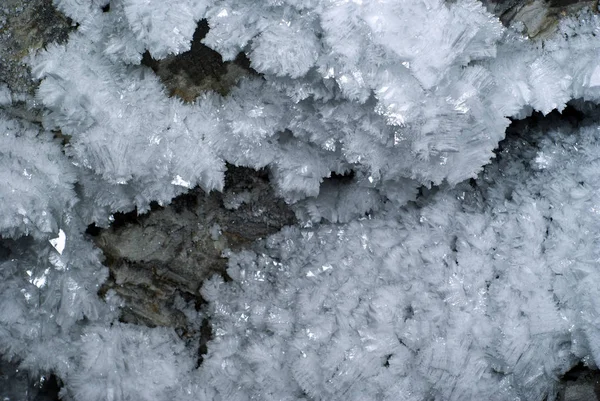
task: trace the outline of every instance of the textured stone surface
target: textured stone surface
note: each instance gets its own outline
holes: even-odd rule
[[[561,388],[557,397],[557,401],[600,401],[600,371],[596,370],[591,370],[580,364],[575,367],[564,375],[561,382]]]
[[[557,26],[559,21],[562,17],[576,13],[582,9],[588,7],[594,11],[598,11],[598,0],[481,0],[488,9],[500,18],[504,25],[509,26],[517,24],[522,24],[523,32],[532,38],[543,38],[551,34]]]
[[[122,317],[123,321],[154,326],[169,326],[179,328],[182,333],[189,330],[185,316],[178,308],[181,299],[199,306],[202,301],[198,291],[205,279],[213,274],[225,275],[226,261],[222,254],[225,249],[238,250],[251,247],[253,242],[279,230],[284,226],[295,223],[294,215],[285,203],[274,196],[265,173],[243,168],[229,168],[224,192],[207,194],[198,188],[177,198],[166,208],[158,208],[146,215],[138,216],[133,213],[126,216],[117,216],[117,220],[111,229],[98,231],[95,241],[107,258],[106,262],[112,274],[103,291],[113,289],[126,301]]]
[[[4,82],[14,92],[32,95],[37,87],[37,83],[31,80],[30,70],[23,62],[23,58],[28,55],[30,51],[39,49],[53,42],[62,42],[66,40],[68,35],[75,27],[71,21],[53,7],[51,0],[2,0],[0,8],[0,82]]]

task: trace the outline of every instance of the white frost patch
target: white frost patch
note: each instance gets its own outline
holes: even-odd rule
[[[12,96],[10,90],[7,85],[1,85],[0,88],[0,104],[4,105],[8,105],[12,103]]]
[[[593,71],[590,77],[589,83],[589,87],[596,87],[600,86],[600,66],[596,66],[596,67]]]
[[[31,282],[38,288],[43,288],[46,283],[47,279],[47,275],[49,272],[49,268],[44,271],[44,272],[41,276],[34,278]]]
[[[550,166],[551,160],[545,153],[541,151],[539,152],[538,152],[536,157],[535,159],[536,167],[539,169],[545,169],[549,167]]]
[[[185,180],[179,175],[177,175],[171,182],[171,184],[180,186],[188,188],[192,187],[190,182]]]
[[[66,236],[65,232],[61,229],[59,229],[58,237],[49,240],[50,244],[55,248],[58,253],[62,255],[63,251],[65,247],[66,240]]]

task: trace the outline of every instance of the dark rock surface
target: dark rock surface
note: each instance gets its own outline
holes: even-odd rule
[[[564,375],[561,381],[561,387],[557,397],[557,401],[600,401],[600,371],[596,370],[592,370],[580,364],[579,364]]]
[[[145,215],[137,216],[134,212],[127,215],[118,215],[112,227],[106,230],[88,230],[96,235],[93,239],[103,251],[107,259],[105,263],[110,269],[110,278],[101,291],[114,290],[125,302],[122,317],[122,321],[152,326],[168,326],[177,328],[182,333],[191,331],[185,316],[179,309],[182,300],[199,307],[202,301],[198,291],[204,280],[214,274],[225,275],[227,259],[222,255],[225,249],[238,250],[251,248],[255,241],[280,230],[283,226],[294,224],[295,218],[288,206],[274,195],[265,172],[229,166],[224,193],[213,192],[208,195],[198,188],[177,198],[168,207],[158,208]]]
[[[8,362],[0,357],[0,400],[5,401],[49,401],[58,400],[59,384],[55,376],[51,375],[47,376],[43,375],[35,377],[24,371],[19,368],[17,362]]]

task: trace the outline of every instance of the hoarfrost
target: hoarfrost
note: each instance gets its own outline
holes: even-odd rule
[[[598,343],[598,236],[600,199],[598,121],[582,128],[527,133],[530,141],[516,141],[489,163],[512,117],[563,110],[570,99],[600,100],[597,72],[600,17],[589,10],[562,20],[555,35],[536,43],[503,26],[475,0],[305,1],[273,1],[249,4],[235,0],[166,2],[129,0],[113,1],[105,13],[106,1],[55,0],[56,5],[80,25],[65,45],[51,45],[29,58],[32,71],[41,81],[35,102],[44,106],[43,129],[0,111],[1,234],[8,253],[0,258],[0,350],[5,358],[18,359],[23,369],[52,371],[64,381],[63,397],[82,400],[173,399],[348,399],[539,400],[556,392],[556,378],[581,360],[593,367],[600,363]],[[115,212],[148,210],[153,200],[162,205],[196,185],[207,191],[223,189],[226,164],[267,169],[278,193],[293,205],[303,227],[288,227],[257,245],[255,251],[230,252],[229,281],[215,275],[200,290],[208,304],[202,312],[211,319],[214,335],[200,368],[195,366],[198,345],[186,343],[171,330],[118,323],[121,300],[110,291],[101,299],[97,291],[107,275],[100,253],[84,235],[87,224],[108,225]],[[146,50],[156,59],[186,51],[198,20],[207,19],[211,29],[203,42],[230,61],[243,51],[257,74],[249,74],[225,95],[207,91],[190,104],[167,96],[159,79],[140,62]],[[233,210],[261,194],[243,191],[225,200]],[[2,87],[1,106],[8,109],[16,99]],[[51,131],[69,139],[63,148]],[[211,226],[216,239],[220,227]]]

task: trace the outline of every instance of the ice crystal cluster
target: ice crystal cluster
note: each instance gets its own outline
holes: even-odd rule
[[[511,119],[563,109],[571,99],[600,102],[600,19],[593,9],[564,19],[553,36],[536,42],[523,37],[516,27],[507,29],[476,0],[287,0],[255,2],[236,0],[111,0],[108,13],[106,0],[55,0],[55,5],[79,25],[64,45],[52,45],[28,58],[33,72],[41,81],[34,104],[44,110],[43,128],[0,111],[1,237],[6,256],[0,258],[0,351],[29,371],[53,371],[63,382],[62,396],[69,400],[541,400],[555,396],[557,378],[579,362],[595,368],[600,362],[600,128],[594,114],[579,129],[560,127],[524,133],[493,155]],[[292,205],[302,225],[286,228],[256,246],[261,250],[228,253],[230,282],[215,275],[200,290],[208,304],[201,312],[183,308],[192,322],[210,317],[213,334],[201,366],[197,366],[197,345],[186,343],[170,328],[152,328],[118,323],[121,301],[115,294],[97,295],[107,275],[100,252],[83,234],[88,223],[106,227],[115,211],[148,210],[151,200],[164,204],[196,185],[207,191],[222,189],[226,164],[268,169],[276,192]],[[191,104],[168,96],[157,76],[140,62],[146,50],[155,60],[187,51],[199,20],[206,19],[211,29],[203,42],[229,60],[245,52],[254,71],[224,95],[207,91]],[[2,88],[0,101],[6,109],[18,96]],[[53,130],[69,138],[65,147],[51,134]],[[349,176],[348,180],[331,180],[333,174]]]

